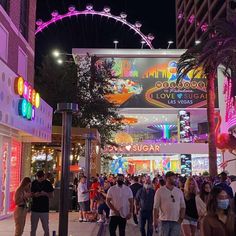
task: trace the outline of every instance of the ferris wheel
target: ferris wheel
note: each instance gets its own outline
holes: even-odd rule
[[[93,9],[93,5],[92,4],[88,4],[85,10],[78,11],[75,7],[76,6],[70,6],[67,13],[61,14],[57,11],[56,10],[51,13],[51,19],[47,21],[43,22],[43,20],[39,19],[36,22],[36,28],[35,35],[39,34],[41,32],[47,28],[51,25],[56,23],[59,21],[61,21],[66,18],[70,18],[74,16],[89,15],[94,15],[98,16],[105,17],[108,19],[112,19],[123,24],[124,25],[128,27],[140,36],[142,41],[141,40],[142,44],[146,44],[150,49],[154,49],[152,42],[154,38],[153,34],[149,33],[150,34],[146,35],[141,31],[142,23],[138,21],[137,21],[133,24],[127,21],[127,15],[125,12],[121,12],[119,16],[111,14],[111,10],[110,7],[104,7],[102,11],[97,11]]]

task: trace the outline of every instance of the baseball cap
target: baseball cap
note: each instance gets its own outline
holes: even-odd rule
[[[225,171],[223,171],[217,176],[227,176],[229,174]]]
[[[167,171],[169,172],[166,172],[165,176],[166,178],[177,175],[173,172],[171,171]]]

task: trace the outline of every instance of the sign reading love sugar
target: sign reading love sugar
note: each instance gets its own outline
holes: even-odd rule
[[[134,153],[132,154],[139,153],[159,153],[160,151],[160,146],[156,144],[149,144],[135,143],[137,144],[132,144],[124,146],[114,147],[116,146],[111,146],[109,145],[105,147],[104,152],[105,153],[117,153],[121,154],[130,153],[128,154]]]

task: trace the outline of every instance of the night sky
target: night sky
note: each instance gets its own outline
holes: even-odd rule
[[[36,35],[36,65],[40,65],[41,57],[44,55],[50,54],[52,50],[56,48],[66,52],[71,53],[72,48],[114,48],[113,40],[118,40],[119,42],[118,48],[140,48],[140,44],[141,38],[126,26],[114,21],[113,19],[102,18],[99,16],[93,16],[89,15],[85,16],[74,17],[58,22],[54,25],[50,25],[49,28]],[[56,9],[60,14],[68,12],[68,6],[75,5],[77,10],[84,10],[87,3],[93,4],[94,10],[101,11],[106,6],[111,7],[111,13],[114,15],[118,15],[122,12],[126,12],[128,16],[127,21],[131,23],[135,23],[135,21],[140,21],[142,25],[141,31],[145,34],[152,33],[155,37],[153,44],[155,48],[167,48],[167,40],[175,40],[175,0],[96,0],[37,0],[37,15],[36,19],[41,19],[45,22],[51,18],[51,12]]]

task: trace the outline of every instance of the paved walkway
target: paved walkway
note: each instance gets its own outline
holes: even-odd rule
[[[69,213],[69,225],[68,236],[97,236],[100,226],[99,224],[95,223],[90,223],[84,222],[82,223],[78,222],[78,213],[76,212],[73,212]],[[0,221],[0,236],[14,236],[14,221],[13,217],[11,217]],[[50,220],[49,224],[50,230],[50,235],[52,235],[52,230],[56,230],[57,233],[58,231],[59,213],[50,213]],[[28,214],[27,217],[25,228],[23,236],[30,236],[30,214]],[[44,236],[43,231],[40,221],[39,223],[37,232],[37,236]]]
[[[131,220],[127,222],[126,229],[126,235],[129,236],[140,236],[141,234],[139,230],[139,227],[133,223],[132,223],[133,221]],[[104,231],[102,235],[103,236],[110,236],[109,232],[109,228],[108,225],[105,225],[104,227]],[[119,231],[117,228],[116,234],[119,235]]]

